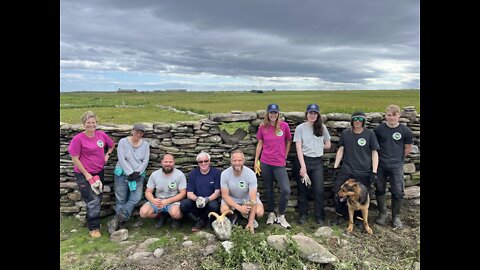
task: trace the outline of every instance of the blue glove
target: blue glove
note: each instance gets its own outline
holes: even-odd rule
[[[128,181],[128,186],[130,191],[135,191],[137,187],[137,185],[136,181]]]

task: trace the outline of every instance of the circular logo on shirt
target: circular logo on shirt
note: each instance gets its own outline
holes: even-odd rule
[[[400,140],[402,136],[401,135],[399,132],[394,132],[392,136],[394,140]]]
[[[276,132],[276,135],[280,137],[281,136],[283,135],[283,131],[282,130],[278,130],[280,131]]]
[[[102,148],[103,148],[104,145],[102,140],[98,140],[97,143],[98,146]]]
[[[174,181],[171,181],[168,186],[170,189],[175,189],[177,185],[176,184]]]
[[[359,144],[357,145],[364,146],[366,144],[366,140],[364,138],[360,138],[361,139],[358,139],[357,143]]]
[[[240,181],[238,184],[238,185],[240,188],[244,188],[245,186],[245,182],[244,181]]]

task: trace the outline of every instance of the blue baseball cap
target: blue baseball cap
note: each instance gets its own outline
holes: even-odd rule
[[[276,104],[269,104],[267,107],[267,112],[274,112],[272,111],[278,112],[280,111],[279,108],[280,107]]]
[[[316,113],[320,113],[320,109],[318,105],[316,104],[309,104],[307,107],[306,111],[308,112],[306,113],[313,111],[318,112]]]

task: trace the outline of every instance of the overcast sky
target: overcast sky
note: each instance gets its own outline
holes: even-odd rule
[[[157,0],[144,1],[140,0],[62,0],[60,20],[60,91],[115,91],[119,88],[144,90],[185,89],[190,91],[209,90],[240,90],[263,89],[290,90],[319,89],[326,90],[349,89],[393,89],[420,88],[419,31],[419,0],[244,0],[240,1],[214,0],[163,1]]]

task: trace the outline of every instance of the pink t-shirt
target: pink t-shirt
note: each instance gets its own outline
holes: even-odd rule
[[[104,167],[105,162],[104,157],[104,149],[107,145],[109,149],[113,146],[115,142],[103,131],[96,130],[95,135],[91,138],[87,136],[82,132],[74,136],[70,143],[68,150],[71,156],[79,156],[79,159],[86,170],[91,174],[95,174],[100,172]],[[74,172],[81,173],[77,166],[74,165]]]
[[[257,140],[263,140],[263,146],[260,159],[261,162],[269,165],[276,166],[286,166],[286,141],[290,140],[291,142],[292,137],[288,123],[281,121],[280,124],[280,128],[279,132],[275,135],[275,127],[269,125],[266,129],[264,125],[260,125],[257,135]]]

